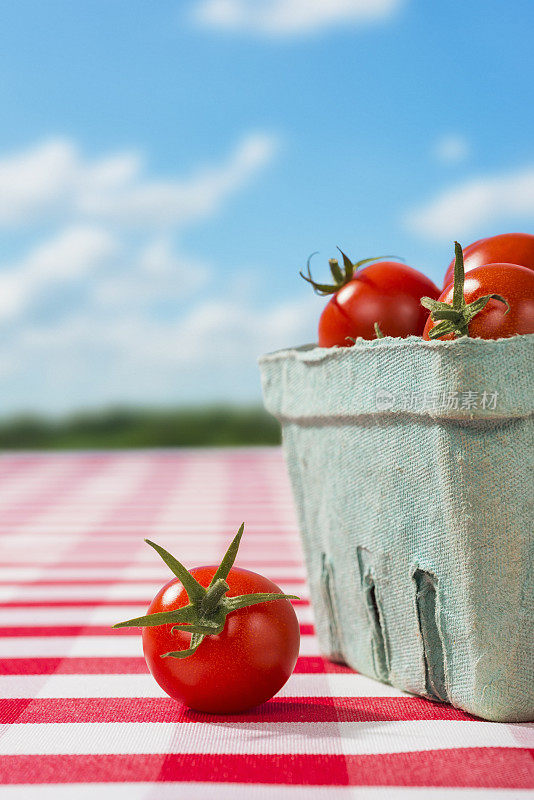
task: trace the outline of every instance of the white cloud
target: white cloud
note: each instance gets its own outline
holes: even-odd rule
[[[140,309],[122,307],[122,314],[108,313],[102,309],[73,315],[60,321],[27,327],[11,349],[12,360],[5,366],[15,384],[18,371],[23,373],[33,390],[29,391],[25,382],[25,397],[13,396],[9,398],[14,406],[56,413],[78,407],[99,406],[110,404],[205,403],[215,400],[250,401],[259,397],[259,374],[255,358],[261,353],[281,347],[305,342],[315,337],[317,317],[317,298],[311,295],[265,308],[250,305],[246,307],[230,298],[209,299],[192,307],[190,311],[171,320],[148,319]]]
[[[458,163],[464,161],[468,156],[470,152],[470,147],[469,143],[465,137],[461,135],[452,133],[443,136],[436,142],[433,150],[435,158],[439,161],[450,164]]]
[[[25,311],[28,305],[43,289],[55,285],[62,288],[67,284],[86,276],[107,262],[116,254],[118,245],[114,238],[107,232],[98,228],[80,225],[69,228],[39,245],[22,259],[0,271],[0,322],[15,318]]]
[[[262,133],[245,137],[224,164],[199,171],[189,178],[178,180],[128,181],[106,192],[99,189],[95,192],[87,191],[78,198],[80,211],[88,215],[128,225],[155,226],[182,226],[214,214],[228,197],[240,189],[271,160],[276,149],[275,138]]]
[[[349,24],[360,24],[383,20],[392,16],[402,4],[404,0],[200,0],[194,8],[194,19],[201,24],[231,31],[244,31],[276,37],[303,35],[314,33],[322,29]]]
[[[84,158],[74,143],[67,139],[52,140],[0,160],[0,225],[8,227],[61,217],[81,217],[95,221],[147,228],[185,225],[214,214],[230,196],[247,184],[273,158],[277,148],[277,138],[265,133],[251,133],[243,138],[222,163],[201,169],[187,178],[155,179],[146,176],[143,160],[138,153],[125,152],[92,161]]]
[[[137,369],[151,371],[154,367],[163,368],[200,365],[211,370],[215,367],[226,369],[229,363],[239,364],[251,359],[254,364],[257,356],[266,351],[304,343],[315,336],[317,317],[316,297],[310,296],[271,306],[263,309],[253,306],[246,308],[229,298],[211,299],[196,304],[186,313],[167,320],[148,318],[131,307],[124,308],[120,314],[95,313],[92,309],[89,313],[72,315],[57,323],[29,326],[23,337],[24,344],[47,356],[56,361],[62,350],[100,348],[107,353],[115,366],[124,361],[135,363]]]
[[[529,166],[508,173],[471,179],[439,194],[424,205],[411,211],[405,218],[406,226],[419,235],[438,240],[450,240],[466,238],[483,227],[487,227],[519,218],[534,220],[534,167]]]
[[[23,223],[30,223],[43,218],[48,219],[55,214],[75,210],[82,198],[87,194],[91,195],[114,190],[131,182],[140,173],[141,165],[139,157],[132,153],[124,153],[93,162],[85,161],[74,143],[67,139],[52,139],[0,160],[0,224],[6,227]]]
[[[225,298],[208,300],[194,307],[184,319],[177,322],[173,331],[173,341],[180,343],[180,347],[169,347],[168,331],[158,328],[147,338],[143,337],[146,344],[135,353],[145,360],[152,358],[177,365],[201,363],[226,367],[230,364],[238,365],[247,360],[255,365],[256,357],[267,351],[304,343],[306,334],[314,336],[317,319],[317,299],[311,296],[273,305],[266,308],[258,308],[252,304],[234,303],[233,299]],[[159,339],[159,346],[153,346]]]
[[[29,251],[24,257],[0,269],[0,324],[11,323],[25,316],[34,301],[54,290],[60,306],[62,295],[72,284],[80,284],[87,305],[108,310],[148,308],[156,302],[181,301],[206,283],[212,271],[205,263],[177,251],[169,237],[150,238],[145,244],[128,245],[102,228],[78,225],[67,228]]]
[[[181,296],[185,296],[191,291],[202,286],[210,276],[211,268],[203,262],[188,255],[178,252],[169,238],[160,238],[149,241],[145,247],[140,250],[138,262],[140,275],[145,276],[147,280],[157,285],[158,281],[166,281],[171,280]]]
[[[101,275],[92,288],[91,295],[95,306],[104,309],[146,309],[157,302],[176,303],[183,300],[206,284],[212,272],[211,267],[199,260],[178,251],[169,238],[161,237],[153,239],[133,252],[125,252],[123,261],[117,263],[111,274]]]
[[[238,290],[219,275],[220,267],[184,252],[179,236],[188,225],[214,215],[230,197],[247,185],[274,157],[278,141],[264,132],[244,136],[231,152],[217,163],[194,170],[188,177],[155,178],[148,175],[140,154],[126,151],[91,160],[69,139],[54,139],[0,160],[0,225],[17,231],[12,240],[22,243],[28,232],[38,239],[26,252],[0,264],[0,333],[3,345],[0,355],[0,386],[3,414],[19,410],[58,411],[109,403],[208,402],[219,397],[230,399],[257,399],[259,389],[256,354],[299,338],[306,316],[300,306],[264,310],[256,299],[264,286],[248,285],[245,275]]]

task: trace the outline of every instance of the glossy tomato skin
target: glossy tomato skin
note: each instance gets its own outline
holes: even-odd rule
[[[377,262],[358,271],[353,279],[334,294],[324,309],[319,322],[319,347],[339,346],[348,347],[354,343],[346,337],[370,339],[376,338],[374,323],[378,323],[383,335],[404,338],[410,335],[421,335],[429,312],[420,303],[420,298],[426,295],[436,300],[440,292],[433,282],[422,273],[406,265],[396,262]]]
[[[171,632],[172,625],[142,628],[143,648],[146,661],[152,675],[167,694],[195,710],[217,714],[236,713],[266,702],[279,691],[291,675],[298,657],[300,638],[299,622],[289,600],[276,600],[244,608],[228,614],[223,632],[216,636],[207,636],[193,655],[183,659],[170,657],[162,658],[161,654],[188,648],[191,636],[181,631]],[[280,588],[269,579],[248,570],[233,567],[226,580],[230,587],[227,596],[264,592],[281,592]],[[148,613],[174,610],[188,604],[188,598],[179,580],[174,578],[160,590],[149,606]],[[204,566],[189,571],[201,585],[207,587],[216,570],[217,566]]]
[[[499,263],[482,266],[474,269],[465,276],[464,295],[466,302],[470,303],[482,296],[490,294],[499,294],[507,300],[511,310],[506,314],[506,307],[502,302],[491,299],[483,310],[478,313],[469,324],[469,337],[488,339],[506,338],[519,334],[527,334],[534,333],[534,271],[514,264]],[[448,303],[452,303],[454,285],[450,284],[442,293],[439,300]],[[429,340],[429,332],[436,324],[428,317],[422,339]],[[439,338],[444,339],[455,339],[454,335],[450,334]]]
[[[466,272],[483,265],[501,263],[512,263],[534,270],[534,235],[522,233],[509,233],[481,239],[463,249],[464,257],[464,268]],[[453,281],[455,260],[453,259],[446,272],[444,282],[444,289]]]

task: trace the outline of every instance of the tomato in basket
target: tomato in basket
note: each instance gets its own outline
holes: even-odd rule
[[[466,273],[479,266],[498,263],[510,263],[529,268],[534,270],[534,235],[523,233],[508,233],[478,240],[463,249],[464,267]],[[455,259],[453,259],[446,272],[443,287],[447,288],[454,278]]]
[[[279,691],[291,675],[298,657],[300,640],[299,623],[290,600],[299,598],[282,593],[279,587],[267,578],[253,572],[233,566],[244,529],[242,525],[219,566],[201,566],[189,571],[167,551],[148,540],[144,540],[155,549],[176,576],[155,595],[146,616],[119,623],[113,627],[142,627],[144,655],[151,674],[166,693],[195,710],[212,713],[229,713],[242,711],[267,701]]]
[[[376,259],[367,259],[354,263],[340,250],[343,260],[343,269],[336,260],[331,258],[329,262],[334,284],[320,284],[313,280],[308,259],[307,274],[300,273],[302,277],[312,285],[316,293],[323,296],[333,295],[322,312],[319,323],[318,342],[321,347],[341,346],[346,347],[353,346],[355,338],[372,339],[378,336],[406,337],[410,335],[421,335],[429,313],[420,305],[420,298],[425,295],[435,299],[441,292],[428,277],[411,267],[395,261],[380,261]]]
[[[463,336],[487,339],[507,338],[515,335],[534,333],[534,270],[511,263],[496,263],[474,268],[465,275],[462,247],[455,241],[455,267],[454,282],[447,287],[437,300],[427,297],[421,299],[421,304],[431,312],[424,330],[423,339],[452,339]]]

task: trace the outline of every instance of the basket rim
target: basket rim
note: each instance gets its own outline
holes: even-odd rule
[[[534,333],[498,339],[486,339],[465,337],[455,340],[439,340],[427,341],[417,336],[410,336],[406,338],[384,336],[380,339],[366,340],[359,337],[352,347],[342,347],[336,346],[325,348],[314,343],[310,343],[281,349],[261,355],[258,360],[260,364],[289,358],[304,362],[316,362],[342,358],[351,359],[357,354],[367,351],[378,350],[410,350],[449,351],[464,349],[483,348],[486,352],[528,346],[534,347]]]

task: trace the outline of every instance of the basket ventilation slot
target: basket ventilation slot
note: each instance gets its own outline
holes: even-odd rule
[[[329,629],[330,645],[330,652],[329,657],[334,661],[342,663],[345,661],[342,650],[339,632],[339,621],[335,593],[334,572],[332,563],[325,553],[322,553],[321,560],[321,589],[323,602],[327,612]]]
[[[413,576],[416,587],[416,603],[419,626],[423,644],[426,689],[428,696],[436,700],[449,702],[445,680],[445,657],[442,639],[437,620],[436,593],[437,579],[430,573],[417,568]]]
[[[358,558],[360,570],[360,575],[371,633],[371,646],[373,665],[377,678],[383,682],[389,682],[390,665],[386,637],[384,620],[371,563],[372,557],[370,551],[362,547],[358,547]]]

